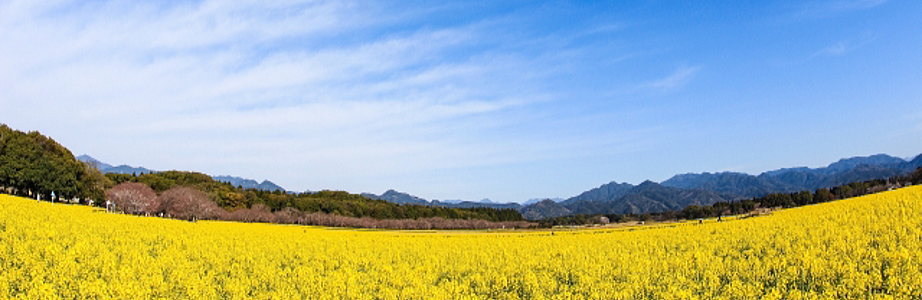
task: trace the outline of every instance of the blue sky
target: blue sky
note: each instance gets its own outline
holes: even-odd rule
[[[392,188],[430,199],[516,201],[546,197],[568,197],[608,182],[662,181],[677,173],[713,171],[760,172],[787,166],[822,166],[842,157],[885,153],[908,158],[922,152],[922,1],[846,0],[769,2],[735,1],[559,2],[293,1],[166,1],[151,3],[132,1],[0,1],[0,121],[20,130],[38,130],[57,139],[77,154],[87,153],[109,163],[124,163],[162,170],[177,169],[271,180],[291,190],[331,189],[379,193]]]

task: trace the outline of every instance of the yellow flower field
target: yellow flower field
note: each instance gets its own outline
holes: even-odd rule
[[[567,231],[439,232],[382,231],[218,222],[190,222],[113,214],[87,207],[56,204],[0,195],[0,298],[46,299],[51,298],[156,298],[387,299],[683,299],[922,298],[922,187],[917,186],[863,197],[776,212],[771,215],[724,222],[668,224],[610,229],[591,229]]]

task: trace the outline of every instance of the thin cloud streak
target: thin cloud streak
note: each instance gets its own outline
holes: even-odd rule
[[[833,57],[845,55],[873,42],[875,40],[875,36],[870,33],[865,33],[857,37],[846,40],[839,41],[816,51],[799,63],[807,62],[820,57]]]
[[[663,78],[646,83],[643,86],[650,89],[661,90],[669,90],[682,87],[689,83],[702,67],[699,66],[683,66],[678,68],[669,75]]]

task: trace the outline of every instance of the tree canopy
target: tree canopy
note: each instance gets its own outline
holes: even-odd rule
[[[38,196],[44,199],[50,199],[53,191],[57,198],[72,199],[103,199],[107,179],[96,170],[77,160],[68,149],[59,144],[52,139],[34,131],[26,133],[12,129],[0,123],[0,187],[6,188],[8,192],[20,195],[34,197]]]

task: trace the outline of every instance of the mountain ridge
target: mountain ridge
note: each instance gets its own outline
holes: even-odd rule
[[[496,203],[488,199],[483,199],[479,201],[432,200],[428,200],[391,189],[380,195],[369,193],[362,193],[361,195],[369,199],[382,200],[394,203],[401,204],[423,205],[430,206],[437,206],[453,208],[476,208],[481,207],[499,209],[512,209],[519,210],[523,205],[516,203]]]
[[[648,180],[636,185],[614,181],[598,186],[566,199],[531,199],[523,203],[497,203],[487,199],[476,201],[448,200],[429,200],[391,189],[380,195],[366,193],[360,194],[368,199],[382,200],[394,203],[455,208],[474,208],[481,207],[501,209],[515,209],[528,219],[532,220],[578,214],[640,214],[682,209],[689,205],[708,205],[722,201],[732,201],[762,196],[772,193],[785,193],[814,190],[853,182],[897,176],[922,167],[922,153],[909,160],[883,154],[874,154],[840,159],[826,166],[817,168],[799,167],[783,168],[766,171],[756,175],[739,172],[691,173],[677,174],[660,183]],[[223,175],[212,178],[239,186],[271,191],[285,191],[281,187],[267,180],[260,182],[250,179]],[[113,166],[84,154],[77,158],[98,168],[103,172],[120,173],[132,173],[157,172],[141,167],[137,168],[125,165]]]
[[[212,176],[215,180],[232,184],[232,185],[241,187],[245,189],[254,189],[268,191],[286,191],[285,189],[278,185],[268,180],[264,180],[261,182],[257,182],[256,180],[233,176],[225,175],[220,175],[218,176]]]
[[[884,154],[876,154],[868,156],[859,156],[841,159],[824,167],[816,168],[799,167],[778,169],[764,172],[757,175],[737,172],[699,173],[688,173],[676,175],[662,182],[666,186],[689,189],[704,189],[733,194],[745,197],[759,197],[770,193],[785,192],[794,192],[834,186],[850,182],[889,177],[910,171],[922,165],[922,160],[915,162]]]
[[[840,159],[822,168],[795,167],[772,170],[755,175],[740,172],[692,173],[678,174],[658,184],[648,180],[636,186],[613,181],[558,203],[552,202],[540,202],[525,206],[519,210],[526,218],[532,220],[578,214],[640,214],[682,209],[690,205],[707,205],[722,201],[732,201],[762,196],[772,193],[785,193],[816,190],[853,182],[887,178],[904,174],[922,167],[922,153],[911,160],[902,159],[885,154],[866,155]]]
[[[114,166],[110,164],[102,162],[95,158],[86,154],[79,155],[75,158],[80,161],[88,164],[94,167],[98,170],[103,173],[133,174],[140,174],[153,173],[158,171],[151,170],[143,167],[135,167],[123,164],[122,165]]]
[[[132,174],[141,174],[158,173],[160,172],[142,167],[136,167],[124,164],[116,166],[103,162],[87,154],[83,154],[76,157],[77,160],[88,164],[103,173]],[[248,189],[250,188],[259,190],[270,191],[286,191],[284,188],[268,180],[264,180],[260,183],[255,180],[239,177],[224,175],[214,176],[210,175],[214,180],[229,183],[235,186],[239,186]]]

